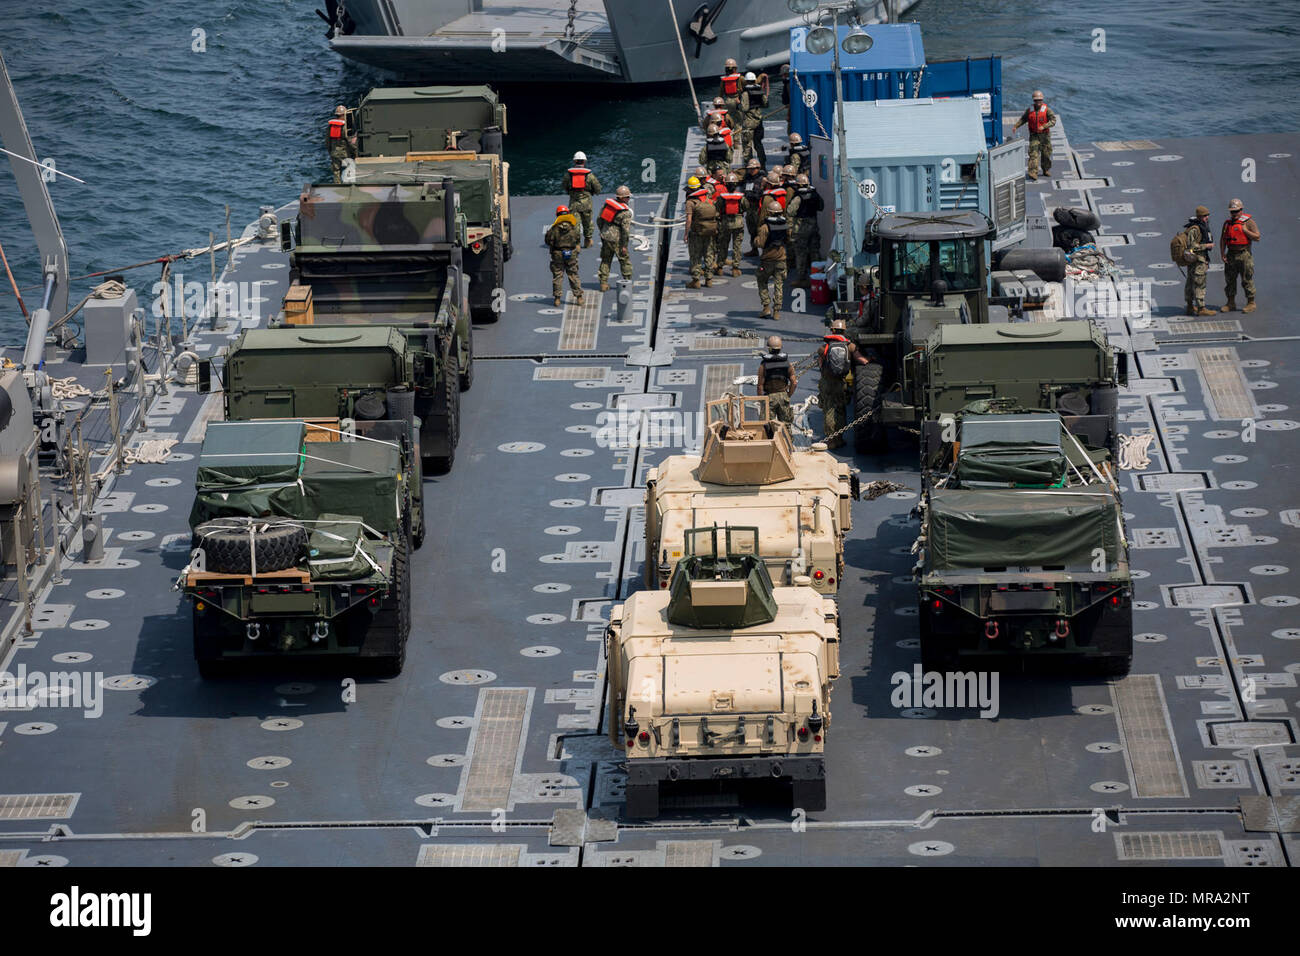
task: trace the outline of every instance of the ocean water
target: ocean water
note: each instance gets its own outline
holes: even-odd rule
[[[12,0],[0,0],[0,44],[39,156],[87,183],[61,179],[49,187],[69,246],[73,276],[129,265],[207,243],[209,230],[224,238],[226,204],[236,236],[263,204],[279,205],[296,197],[303,183],[328,176],[323,129],[334,104],[355,102],[365,90],[392,78],[342,60],[328,50],[314,0],[203,0],[194,4],[138,1],[54,2],[57,12]],[[1195,136],[1278,130],[1300,131],[1300,63],[1294,52],[1300,27],[1300,2],[1191,0],[1176,4],[1134,0],[1082,4],[1060,1],[925,0],[907,15],[921,24],[930,60],[1001,54],[1008,109],[1042,87],[1074,141]],[[573,150],[583,149],[608,187],[626,181],[636,193],[675,188],[683,130],[695,116],[684,84],[639,94],[616,88],[509,87],[502,91],[512,115],[506,147],[516,194],[554,194]],[[31,308],[40,282],[39,261],[12,178],[0,161],[0,240]],[[0,275],[0,341],[22,341],[24,324],[6,282]],[[135,287],[147,290],[158,277],[158,265],[129,272]],[[207,280],[207,257],[181,265],[187,279]],[[73,282],[74,302],[96,280]],[[1105,51],[1097,52],[1097,30],[1104,31]],[[647,160],[653,161],[654,182],[646,182]]]

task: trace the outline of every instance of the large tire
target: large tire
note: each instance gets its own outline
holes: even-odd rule
[[[412,541],[413,549],[417,550],[422,547],[426,533],[425,505],[421,501],[419,522],[413,533]]]
[[[459,387],[462,392],[467,391],[472,387],[474,372],[473,321],[467,324],[467,330],[465,346],[466,358],[459,375]]]
[[[489,240],[490,250],[482,254],[473,275],[470,290],[470,305],[472,321],[487,324],[496,322],[500,316],[491,308],[495,289],[504,288],[504,261],[503,242],[494,236]]]
[[[305,526],[288,519],[256,519],[245,517],[217,518],[201,524],[194,530],[204,551],[205,569],[225,573],[250,574],[254,567],[249,554],[255,555],[257,572],[278,571],[293,567],[305,552],[308,536]]]
[[[444,416],[445,443],[447,448],[446,454],[432,456],[426,459],[426,467],[437,473],[449,473],[454,464],[455,451],[459,436],[459,398],[460,394],[458,361],[455,350],[451,349],[448,356],[443,378],[443,394],[437,405],[437,411]]]
[[[407,541],[403,536],[394,548],[394,585],[380,610],[375,614],[365,638],[365,645],[383,648],[384,652],[373,656],[367,655],[377,676],[393,677],[399,675],[404,667],[410,628],[410,571]]]
[[[870,411],[875,411],[875,417],[854,427],[854,448],[858,453],[877,453],[883,451],[886,440],[884,426],[879,422],[880,398],[884,370],[880,364],[873,362],[866,365],[857,367],[854,372],[854,391],[853,416],[855,420]]]

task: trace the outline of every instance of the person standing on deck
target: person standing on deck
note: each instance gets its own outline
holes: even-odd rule
[[[782,351],[783,343],[779,336],[773,335],[767,339],[768,353],[760,361],[757,377],[757,391],[759,395],[766,395],[769,399],[769,407],[773,417],[789,425],[793,425],[793,414],[790,399],[797,385],[797,377],[788,356]]]
[[[565,173],[564,187],[569,196],[569,206],[572,211],[582,221],[583,247],[591,247],[593,243],[592,234],[593,198],[601,192],[601,186],[595,175],[587,166],[587,158],[584,152],[580,151],[574,153],[571,166]]]
[[[616,254],[619,259],[622,277],[629,280],[634,277],[628,249],[632,222],[632,213],[630,208],[631,194],[628,185],[621,185],[616,189],[615,197],[605,199],[599,218],[598,230],[602,241],[598,274],[600,292],[607,291],[611,263]]]
[[[756,156],[761,166],[766,166],[766,155],[762,140],[764,115],[768,102],[767,75],[763,73],[761,81],[755,74],[751,72],[745,75],[739,106],[741,127],[742,160],[747,163]]]
[[[818,386],[819,402],[823,415],[823,438],[829,450],[845,445],[845,440],[840,432],[845,426],[845,409],[850,396],[849,375],[857,365],[868,364],[867,360],[857,349],[855,344],[845,336],[846,326],[844,319],[834,319],[831,324],[830,331],[824,338],[824,345],[816,356],[820,374]]]
[[[780,204],[775,198],[768,197],[763,199],[763,216],[756,235],[756,244],[760,251],[760,258],[757,273],[757,283],[761,307],[760,318],[779,320],[784,294],[783,286],[787,272],[786,250],[785,246],[788,229],[788,221]],[[773,287],[769,293],[769,282]]]
[[[732,171],[727,174],[726,187],[716,196],[715,203],[720,215],[718,236],[716,249],[714,275],[721,275],[725,267],[730,266],[732,277],[739,277],[745,224],[745,195],[741,190],[738,172]]]
[[[732,117],[737,117],[744,82],[744,78],[739,73],[737,61],[729,57],[724,64],[724,72],[720,79],[719,93],[726,109]]]
[[[689,195],[685,208],[685,233],[687,241],[691,278],[686,287],[696,289],[701,288],[701,279],[705,287],[712,286],[719,215],[712,193],[702,185]]]
[[[1259,241],[1261,236],[1258,226],[1250,215],[1245,213],[1242,201],[1236,197],[1229,203],[1229,217],[1223,224],[1220,240],[1220,251],[1225,267],[1225,281],[1226,303],[1220,311],[1227,312],[1236,310],[1235,298],[1237,281],[1239,276],[1247,301],[1243,312],[1250,313],[1256,310],[1252,247],[1254,241]]]
[[[1205,316],[1217,314],[1205,307],[1206,279],[1210,258],[1210,252],[1214,247],[1214,238],[1209,222],[1209,209],[1203,205],[1196,208],[1194,217],[1188,220],[1184,227],[1188,234],[1188,252],[1194,254],[1196,260],[1187,266],[1187,276],[1185,288],[1186,313],[1188,317]]]
[[[355,136],[349,137],[347,133],[346,107],[342,105],[337,105],[333,118],[328,121],[327,138],[327,148],[331,163],[334,183],[341,183],[341,173],[343,160],[347,158],[356,158],[357,152]]]
[[[584,302],[579,271],[579,246],[581,239],[581,233],[577,219],[567,206],[561,205],[556,208],[556,218],[545,233],[544,240],[550,251],[550,266],[553,283],[553,298],[555,307],[561,306],[563,293],[563,276],[567,274],[575,302],[580,305]]]
[[[757,158],[751,158],[747,164],[745,175],[742,181],[742,188],[745,198],[745,222],[750,244],[750,248],[745,252],[746,256],[755,257],[759,254],[756,245],[756,238],[762,203],[763,193],[766,186],[766,176]]]
[[[1042,90],[1034,90],[1032,97],[1032,106],[1025,111],[1013,126],[1013,133],[1023,125],[1029,125],[1028,165],[1027,178],[1036,181],[1039,177],[1039,170],[1044,176],[1049,175],[1052,161],[1051,128],[1056,125],[1058,118],[1052,109],[1046,106]]]

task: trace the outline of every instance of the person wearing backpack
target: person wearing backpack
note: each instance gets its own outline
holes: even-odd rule
[[[840,448],[846,443],[842,435],[836,435],[845,425],[844,410],[849,398],[848,375],[855,366],[868,364],[868,360],[859,353],[854,343],[845,336],[846,326],[843,319],[834,319],[831,324],[831,331],[823,338],[824,344],[816,356],[820,374],[818,387],[819,403],[823,413],[823,433],[828,449]]]
[[[1242,200],[1234,198],[1229,203],[1229,219],[1224,222],[1221,232],[1220,251],[1225,267],[1225,283],[1226,303],[1220,311],[1227,312],[1236,311],[1235,299],[1237,280],[1239,276],[1247,299],[1243,312],[1250,313],[1256,310],[1252,250],[1253,242],[1260,240],[1261,236],[1258,226],[1249,214],[1244,213]]]
[[[1186,311],[1187,317],[1206,316],[1217,314],[1205,307],[1206,279],[1210,258],[1210,251],[1214,246],[1214,238],[1209,222],[1209,209],[1202,205],[1196,208],[1194,217],[1188,220],[1174,242],[1181,240],[1184,247],[1182,257],[1187,269],[1187,278],[1185,288]],[[1172,247],[1170,252],[1177,252]]]

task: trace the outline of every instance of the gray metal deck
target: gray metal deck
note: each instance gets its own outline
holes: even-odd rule
[[[792,820],[789,805],[759,797],[681,800],[654,823],[620,823],[622,767],[602,731],[601,633],[610,602],[637,587],[643,558],[638,487],[647,467],[678,449],[640,444],[612,449],[600,430],[617,407],[654,407],[690,430],[706,396],[752,370],[762,334],[750,259],[743,277],[685,291],[680,228],[667,242],[667,288],[654,312],[656,235],[635,258],[637,300],[625,325],[612,324],[612,292],[593,310],[595,249],[582,252],[588,307],[552,310],[543,249],[533,243],[555,199],[515,199],[516,256],[508,268],[510,304],[501,322],[475,329],[478,364],[454,471],[428,482],[429,538],[413,562],[416,602],[409,662],[400,679],[358,681],[352,701],[338,669],[204,683],[190,658],[188,617],[169,584],[182,562],[195,442],[167,465],[136,466],[116,483],[109,544],[130,567],[72,567],[44,599],[46,621],[14,650],[9,668],[95,670],[110,679],[101,718],[54,706],[0,713],[0,859],[93,865],[790,865],[1287,865],[1300,851],[1295,833],[1267,832],[1271,799],[1291,822],[1300,786],[1296,677],[1300,670],[1300,506],[1294,494],[1298,346],[1284,304],[1300,296],[1287,252],[1300,247],[1300,221],[1282,211],[1296,207],[1299,135],[1269,135],[1162,142],[1147,150],[1079,146],[1075,164],[1058,150],[1059,181],[1030,184],[1030,212],[1080,200],[1103,213],[1112,256],[1136,278],[1153,280],[1154,316],[1107,320],[1111,331],[1141,353],[1121,410],[1125,431],[1156,430],[1149,469],[1126,475],[1125,512],[1135,551],[1138,644],[1132,676],[1118,682],[1003,673],[999,718],[893,707],[890,676],[918,662],[911,561],[913,491],[856,504],[840,603],[844,642],[827,749],[828,811]],[[1265,239],[1256,250],[1260,311],[1199,323],[1179,320],[1183,291],[1164,266],[1167,238],[1198,202],[1220,212],[1235,194],[1260,218]],[[916,488],[915,450],[900,443],[884,458],[856,460],[864,481],[885,477]],[[796,356],[812,350],[821,317],[786,309],[779,327]],[[281,255],[267,247],[238,254],[233,279],[274,274]],[[624,354],[651,341],[675,348],[670,366],[626,366]],[[190,391],[164,428],[186,438],[202,401]],[[1258,182],[1241,183],[1242,157],[1257,160]],[[637,218],[645,222],[657,200],[637,199]],[[1240,411],[1258,413],[1246,442]],[[795,398],[815,394],[810,373]],[[694,337],[724,327],[731,338]],[[207,832],[192,832],[197,809]]]

